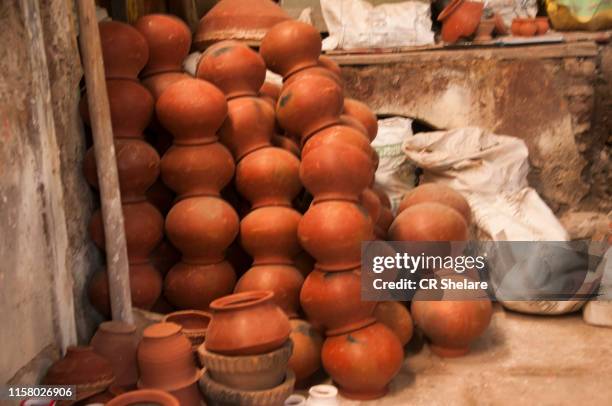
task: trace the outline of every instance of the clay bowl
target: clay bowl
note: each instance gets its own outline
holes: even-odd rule
[[[128,24],[116,21],[103,21],[98,24],[106,79],[125,79],[136,80],[140,71],[143,69],[149,58],[149,48],[145,37],[135,28]]]
[[[138,373],[136,357],[136,351],[138,343],[138,339],[135,326],[119,321],[108,321],[100,324],[90,343],[96,353],[100,355],[110,362],[112,366],[115,379],[115,384],[123,386],[135,385],[138,379]]]
[[[167,392],[155,389],[143,389],[141,390],[131,391],[116,397],[108,402],[106,406],[126,406],[145,403],[151,403],[162,406],[180,406],[180,404],[176,398]]]
[[[205,341],[206,333],[208,326],[212,317],[210,313],[198,310],[184,310],[182,311],[178,311],[167,314],[162,320],[164,322],[169,322],[177,324],[182,327],[182,334],[190,340],[194,351]]]
[[[215,382],[238,390],[251,391],[272,389],[282,383],[286,374],[288,361],[292,353],[293,343],[288,339],[281,348],[265,354],[245,356],[226,356],[207,351],[203,344],[198,349],[198,355],[202,364],[206,366],[206,371]]]
[[[273,301],[274,293],[270,291],[250,291],[226,296],[212,302],[210,307],[213,311],[213,317],[208,330],[205,345],[207,350],[213,352],[225,355],[256,355],[272,351],[281,347],[289,337],[290,331],[289,319]]]
[[[345,98],[344,103],[344,108],[343,113],[356,119],[366,128],[368,137],[372,142],[377,134],[378,128],[377,117],[366,104],[357,100],[349,98]]]

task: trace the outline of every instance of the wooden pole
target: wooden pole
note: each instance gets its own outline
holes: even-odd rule
[[[117,168],[110,113],[104,70],[99,30],[96,17],[94,0],[77,0],[80,30],[80,46],[85,75],[90,119],[93,137],[105,238],[105,244],[112,319],[133,323],[130,288],[129,268]]]

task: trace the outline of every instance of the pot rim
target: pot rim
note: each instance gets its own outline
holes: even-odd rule
[[[258,291],[251,291],[240,293],[231,294],[217,299],[210,303],[210,308],[216,311],[228,311],[237,309],[241,309],[269,301],[271,301],[274,296],[274,292],[267,290],[262,290]]]
[[[437,17],[437,21],[442,21],[449,17],[464,1],[465,0],[454,0],[449,4],[447,5]]]
[[[169,313],[163,317],[162,322],[177,324],[182,327],[182,333],[186,335],[195,334],[201,334],[207,330],[209,324],[212,319],[212,314],[208,312],[200,310],[190,309],[188,310],[182,310]],[[187,328],[177,321],[171,320],[175,317],[187,316],[191,316],[199,320],[206,319],[208,320],[206,327],[202,328]]]
[[[176,323],[170,322],[159,322],[161,323],[156,323],[149,326],[143,331],[143,338],[154,338],[152,339],[167,338],[179,334],[182,330],[182,326]]]

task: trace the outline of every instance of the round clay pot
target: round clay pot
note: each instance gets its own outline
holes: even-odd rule
[[[227,117],[219,131],[220,141],[230,150],[237,161],[241,159],[246,155],[258,149],[271,145],[271,138],[274,133],[275,114],[273,108],[265,101],[259,98],[253,97],[242,97],[233,99],[228,102],[228,113]]]
[[[289,20],[278,24],[271,28],[262,40],[259,51],[265,61],[267,68],[285,78],[298,71],[305,68],[317,66],[322,46],[321,36],[316,28],[309,24],[294,20]]]
[[[201,79],[209,81],[220,89],[225,95],[228,100],[237,97],[256,96],[265,79],[266,73],[266,66],[264,61],[258,53],[246,45],[235,41],[223,41],[213,45],[204,52],[198,65],[196,76]]]
[[[293,265],[293,259],[301,250],[297,236],[297,229],[302,215],[291,207],[271,206],[269,207],[262,207],[254,210],[241,220],[240,227],[240,240],[242,247],[254,258],[253,265]]]
[[[279,97],[281,92],[281,86],[278,85],[271,82],[264,82],[259,90],[258,95],[261,98],[271,103],[272,107],[274,108]]]
[[[295,156],[286,150],[274,147],[267,147],[253,152],[247,155],[237,164],[235,182],[237,191],[251,203],[253,209],[265,206],[284,206],[291,207],[291,202],[302,188],[299,176],[300,162]]]
[[[340,66],[332,59],[331,58],[324,55],[321,55],[318,60],[318,62],[319,66],[323,67],[329,70],[335,74],[339,77],[342,77],[342,71]]]
[[[185,309],[208,310],[211,302],[216,299],[226,295],[232,293],[236,280],[236,275],[232,266],[226,260],[215,264],[207,265],[188,264],[183,262],[177,263],[168,273],[164,281],[164,293],[169,302],[178,308]]]
[[[431,183],[427,183],[418,186],[405,194],[398,208],[398,214],[408,208],[421,203],[436,202],[448,206],[458,211],[463,217],[468,225],[471,221],[471,209],[469,204],[465,198],[457,191],[443,184]]]
[[[221,191],[231,180],[235,171],[235,164],[232,156],[226,147],[217,142],[207,144],[184,146],[178,145],[172,146],[164,155],[161,161],[161,171],[163,182],[178,194],[179,198],[198,196],[219,196]]]
[[[520,27],[519,28],[519,34],[520,36],[529,37],[536,35],[538,30],[538,26],[534,19],[524,19],[521,23]]]
[[[327,335],[333,335],[341,331],[354,328],[371,318],[377,302],[361,301],[361,271],[357,268],[352,270],[339,272],[323,272],[316,270],[312,271],[305,279],[300,295],[300,303],[309,320],[317,325],[325,327]]]
[[[378,196],[383,206],[389,209],[392,209],[392,205],[388,195],[387,194],[380,186],[377,185],[372,187],[372,189]]]
[[[550,28],[548,20],[548,17],[536,17],[535,20],[538,29],[537,30],[537,35],[542,35],[549,31]]]
[[[380,398],[387,393],[389,383],[398,373],[402,365],[404,354],[400,341],[391,330],[382,324],[372,322],[371,324],[363,328],[327,338],[324,342],[321,355],[323,366],[338,386],[341,395],[350,399],[366,400]]]
[[[413,332],[413,321],[407,308],[402,303],[391,301],[387,301],[383,302],[378,302],[374,311],[374,316],[377,320],[379,322],[385,325],[395,333],[403,346],[405,346],[411,339]]]
[[[106,79],[127,79],[136,80],[140,71],[143,69],[149,58],[149,48],[146,40],[142,34],[132,26],[128,24],[116,21],[103,21],[98,24]]]
[[[210,306],[213,311],[213,317],[208,330],[205,345],[207,350],[226,355],[251,355],[262,354],[280,348],[288,338],[290,333],[290,327],[288,318],[274,302],[274,293],[270,291],[250,291],[226,296],[213,301]]]
[[[365,137],[363,133],[351,127],[343,125],[333,125],[314,133],[304,144],[301,154],[304,159],[312,150],[313,150],[320,146],[325,145],[334,144],[343,146],[348,145],[355,147],[359,149],[369,156],[373,155],[373,150],[367,137]]]
[[[485,332],[490,322],[492,314],[491,302],[486,300],[450,301],[446,300],[436,301],[421,301],[415,300],[410,307],[416,324],[431,341],[430,349],[436,354],[443,357],[458,357],[468,353],[470,344]]]
[[[366,104],[357,100],[349,98],[344,98],[344,114],[352,117],[359,121],[366,129],[368,137],[372,142],[377,134],[378,128],[377,117]]]
[[[444,42],[450,43],[454,43],[461,37],[467,37],[473,34],[476,30],[480,22],[483,13],[484,3],[462,0],[453,0],[439,15],[437,20],[442,22],[442,28],[441,35]]]
[[[131,391],[116,397],[108,402],[105,406],[124,406],[135,405],[144,403],[148,404],[151,403],[162,406],[180,406],[180,404],[176,398],[167,392],[155,389],[143,389],[141,390]]]
[[[314,205],[304,214],[298,228],[298,236],[301,246],[317,260],[316,268],[325,271],[335,271],[352,269],[361,266],[361,242],[373,239],[373,225],[365,209],[354,203],[343,201],[326,201]]]
[[[160,123],[174,135],[174,144],[179,145],[193,145],[217,141],[216,131],[220,128],[227,114],[227,104],[223,93],[212,84],[198,79],[184,79],[169,85],[156,102],[156,113]]]
[[[115,379],[114,383],[123,386],[135,385],[138,379],[138,372],[136,358],[136,351],[138,343],[138,339],[135,326],[119,321],[108,321],[100,324],[90,343],[96,353],[103,357],[111,363]]]
[[[299,134],[305,140],[314,133],[326,127],[339,123],[339,117],[342,112],[343,104],[343,93],[341,87],[334,81],[321,75],[309,75],[284,86],[276,107],[277,119],[282,128],[292,133]]]
[[[175,83],[182,80],[191,78],[191,76],[185,73],[181,72],[168,72],[164,73],[161,73],[149,76],[141,80],[142,85],[146,87],[151,93],[155,101],[157,101],[166,88]]]
[[[374,175],[370,156],[359,149],[349,144],[343,145],[338,143],[324,145],[313,149],[303,158],[300,167],[300,178],[304,186],[314,197],[314,203],[330,200],[344,200],[358,202],[362,192],[371,182]]]
[[[183,262],[202,265],[215,264],[223,260],[225,251],[238,234],[239,226],[239,219],[233,208],[223,200],[215,197],[201,196],[181,200],[175,204],[166,217],[166,235],[173,244],[183,255]]]
[[[464,241],[468,239],[468,227],[466,222],[462,215],[456,210],[448,206],[438,203],[420,203],[403,210],[395,219],[389,229],[389,235],[392,240],[397,241]]]
[[[303,69],[293,74],[284,80],[283,85],[288,86],[295,82],[311,76],[318,76],[327,78],[332,80],[336,83],[342,88],[344,88],[344,83],[341,77],[340,77],[333,72],[323,67],[319,66],[316,66]]]
[[[360,202],[362,206],[366,209],[374,225],[376,225],[381,214],[382,206],[377,194],[370,188],[365,188],[362,192],[360,196]]]
[[[137,356],[140,373],[140,379],[137,385],[141,388],[153,388],[171,391],[182,388],[195,382],[201,376],[195,364],[189,339],[181,333],[182,327],[176,323],[163,322],[153,324],[144,329],[142,339],[138,347]]]
[[[142,76],[149,76],[154,74],[170,72],[181,72],[183,60],[187,57],[191,46],[191,32],[189,28],[180,18],[167,14],[148,14],[139,18],[134,25],[137,30],[145,37],[149,47],[150,55],[147,64],[142,72]]]
[[[515,18],[512,20],[511,27],[511,32],[513,36],[520,36],[520,28],[522,24],[522,20],[524,20],[519,18]]]
[[[288,361],[292,353],[293,347],[291,340],[287,340],[279,349],[266,353],[248,356],[227,356],[210,352],[203,345],[198,348],[198,354],[202,365],[206,365],[207,372],[215,382],[238,390],[251,391],[267,390],[275,387],[283,382],[286,374]]]
[[[193,351],[197,351],[197,348],[205,341],[206,333],[209,324],[212,317],[210,313],[199,310],[185,310],[181,311],[178,311],[167,314],[162,320],[164,322],[176,323],[182,327],[182,334],[190,340]]]
[[[285,136],[273,135],[271,142],[273,146],[283,149],[290,152],[294,155],[299,158],[301,153],[298,144],[290,138]]]
[[[320,333],[307,321],[298,319],[290,319],[291,329],[291,333],[290,338],[293,343],[294,349],[287,366],[295,373],[297,382],[304,381],[320,369],[321,365],[321,350],[323,343],[323,339]]]

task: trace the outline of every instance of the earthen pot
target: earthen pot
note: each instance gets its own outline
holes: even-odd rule
[[[435,301],[427,301],[413,300],[411,307],[412,315],[416,324],[431,341],[430,349],[436,354],[443,357],[456,357],[464,355],[469,352],[469,345],[485,332],[490,322],[492,314],[491,301],[485,300],[451,301],[447,300]]]
[[[305,140],[311,135],[324,128],[339,123],[339,117],[342,112],[343,102],[343,93],[341,88],[334,80],[318,75],[310,75],[295,81],[288,85],[284,86],[276,107],[276,113],[279,124],[287,131],[298,134]]]
[[[535,20],[531,18],[516,18],[512,21],[511,30],[513,35],[518,36],[530,37],[536,35],[538,31],[538,26]]]
[[[290,338],[293,343],[294,349],[287,366],[295,373],[297,382],[302,382],[319,370],[321,366],[321,351],[323,343],[323,339],[320,333],[307,321],[298,319],[290,319],[291,329],[291,333]]]
[[[342,396],[351,399],[366,400],[379,398],[387,394],[389,382],[397,375],[403,362],[404,354],[400,341],[392,331],[381,323],[372,322],[368,326],[328,338],[324,342],[321,355],[323,366],[337,385]]]
[[[366,209],[369,214],[370,218],[374,225],[376,225],[381,214],[382,208],[382,204],[379,199],[377,194],[370,188],[365,188],[362,192],[359,199],[362,206]]]
[[[172,267],[180,260],[181,256],[180,252],[166,239],[162,239],[160,243],[151,253],[149,258],[154,267],[163,275],[165,276]]]
[[[343,125],[334,125],[318,131],[314,134],[304,143],[301,155],[305,157],[309,154],[311,150],[323,145],[335,144],[344,146],[349,145],[359,149],[369,156],[373,155],[373,150],[367,137],[365,137],[363,133],[351,127]]]
[[[465,198],[458,192],[452,188],[442,184],[434,183],[425,183],[407,192],[403,197],[398,208],[398,214],[408,208],[420,203],[435,202],[448,206],[457,210],[468,224],[471,222],[471,209],[469,204]]]
[[[298,228],[298,236],[301,246],[317,260],[316,268],[325,271],[334,271],[352,269],[361,266],[361,243],[373,238],[373,225],[365,209],[355,203],[344,201],[326,201],[312,205],[303,216]]]
[[[538,28],[537,31],[537,35],[542,35],[549,31],[550,28],[548,20],[548,17],[536,17],[535,20],[536,24]]]
[[[222,261],[215,264],[206,265],[190,264],[182,262],[177,263],[168,273],[164,281],[164,293],[169,302],[178,308],[185,309],[208,310],[211,302],[216,299],[226,295],[232,293],[236,280],[236,275],[234,270],[228,261]]]
[[[167,72],[165,73],[161,73],[149,76],[141,80],[142,85],[146,87],[151,93],[155,101],[157,101],[166,88],[175,83],[182,80],[191,78],[190,75],[183,72]]]
[[[191,46],[191,32],[189,28],[180,18],[167,14],[148,14],[139,18],[134,24],[135,28],[145,37],[148,44],[150,53],[148,62],[141,74],[145,77],[155,74],[170,72],[181,72],[183,60],[187,57]]]
[[[383,302],[378,302],[374,311],[374,315],[377,321],[385,325],[395,333],[403,346],[405,346],[410,340],[414,331],[412,318],[407,308],[401,302],[388,301]]]
[[[292,153],[294,155],[299,158],[301,153],[298,144],[290,138],[285,136],[273,135],[271,141],[272,145],[276,147],[281,148],[287,151]]]
[[[462,215],[456,210],[448,206],[438,203],[420,203],[403,210],[395,219],[389,229],[389,234],[391,239],[397,241],[450,241],[465,241],[468,237],[468,227],[466,222]]]
[[[515,18],[512,20],[511,27],[511,32],[513,36],[519,36],[521,35],[520,30],[521,24],[522,26],[522,20],[524,19],[519,18]]]
[[[135,326],[119,321],[108,321],[100,324],[90,343],[96,353],[100,355],[110,362],[112,366],[115,379],[114,383],[123,386],[135,385],[138,379],[138,372],[136,358],[136,351],[138,343],[138,339]]]
[[[288,86],[292,83],[299,80],[312,76],[319,76],[327,78],[332,80],[338,84],[343,90],[344,86],[344,83],[341,77],[337,75],[333,72],[323,67],[319,66],[315,66],[313,67],[305,68],[293,74],[285,79],[283,83],[284,86]]]
[[[378,196],[380,200],[384,207],[391,209],[392,207],[391,201],[389,197],[385,191],[384,191],[380,186],[376,185],[372,187],[372,189]]]
[[[277,101],[280,96],[281,90],[281,86],[271,82],[264,82],[259,90],[258,95],[261,98],[271,103],[272,106],[275,107]]]
[[[368,131],[364,125],[358,120],[354,117],[346,114],[341,114],[340,117],[339,121],[340,125],[347,126],[357,130],[363,134],[369,141],[369,136]]]
[[[209,81],[220,89],[225,95],[228,100],[237,97],[256,96],[264,82],[266,74],[266,64],[260,55],[245,44],[235,41],[223,41],[213,45],[206,50],[199,61],[196,76],[201,79]]]
[[[371,182],[374,176],[371,157],[359,149],[349,144],[344,145],[337,143],[320,146],[309,151],[307,155],[303,156],[300,168],[300,178],[304,186],[314,197],[314,203],[330,200],[344,200],[358,202],[363,191]]]
[[[300,303],[309,320],[325,329],[328,336],[344,330],[354,328],[362,324],[366,320],[371,319],[377,302],[361,301],[361,273],[358,267],[352,270],[339,272],[323,272],[315,270],[306,277],[300,295]]]
[[[163,322],[153,324],[144,329],[142,339],[138,347],[137,356],[140,373],[139,387],[161,389],[169,391],[177,390],[193,383],[199,378],[200,373],[196,367],[192,352],[191,344],[188,338],[181,333],[182,327],[176,323]]]
[[[259,50],[265,61],[268,69],[286,78],[292,74],[302,69],[317,66],[322,46],[321,36],[316,28],[309,24],[294,20],[289,20],[276,25],[269,30],[262,41]]]
[[[331,58],[327,56],[323,55],[321,55],[318,60],[318,65],[325,68],[329,70],[335,74],[339,77],[342,77],[342,72],[341,68],[338,63],[337,63]]]
[[[224,121],[227,114],[227,105],[224,94],[213,85],[205,81],[197,79],[185,79],[169,85],[156,102],[156,113],[160,123],[174,135],[174,143],[178,145],[195,145],[210,142],[217,140],[216,132]]]
[[[373,141],[377,134],[378,128],[377,117],[366,104],[357,100],[349,98],[344,98],[344,114],[351,116],[360,122],[366,128],[369,140]]]
[[[439,15],[437,20],[442,22],[442,29],[441,33],[443,41],[449,43],[454,43],[461,37],[467,37],[471,35],[476,31],[481,19],[484,7],[484,3],[462,0],[453,0]]]
[[[302,188],[299,175],[300,162],[295,156],[286,150],[274,147],[259,149],[247,155],[237,164],[235,182],[238,192],[251,203],[253,209],[265,206],[284,206],[291,207],[291,202]]]
[[[181,200],[175,204],[166,217],[166,235],[173,244],[183,255],[183,262],[204,265],[218,263],[224,259],[224,252],[238,234],[239,226],[239,219],[233,208],[221,198],[201,196]]]
[[[149,58],[149,48],[146,40],[142,34],[132,26],[128,24],[116,21],[104,21],[99,23],[100,38],[106,79],[127,79],[136,80],[140,71],[143,69]]]
[[[290,331],[289,320],[282,310],[274,303],[274,293],[270,291],[251,291],[231,295],[220,298],[212,302],[213,317],[208,329],[205,345],[207,350],[226,355],[254,355],[272,351],[281,347],[289,337]]]
[[[172,146],[164,155],[161,161],[161,171],[163,182],[173,190],[181,198],[197,196],[219,196],[221,191],[231,180],[235,171],[234,159],[228,149],[217,141],[212,143],[186,146],[178,145]]]
[[[253,265],[293,265],[293,259],[301,250],[297,236],[297,228],[302,216],[298,211],[288,207],[274,206],[262,207],[254,210],[241,220],[240,227],[240,239],[242,247],[253,257]]]
[[[131,391],[116,397],[108,402],[106,406],[126,406],[140,404],[148,404],[150,403],[162,406],[181,406],[178,400],[168,392],[156,389],[140,389],[142,390]]]
[[[219,131],[220,140],[232,153],[237,162],[248,154],[258,149],[271,145],[271,138],[274,133],[275,114],[273,108],[265,101],[259,98],[253,97],[242,97],[233,99],[228,102],[228,113],[227,117]]]
[[[178,324],[182,327],[182,334],[190,340],[193,351],[197,351],[197,349],[205,340],[207,328],[212,316],[207,312],[199,310],[184,310],[170,313],[165,316],[162,321]]]

